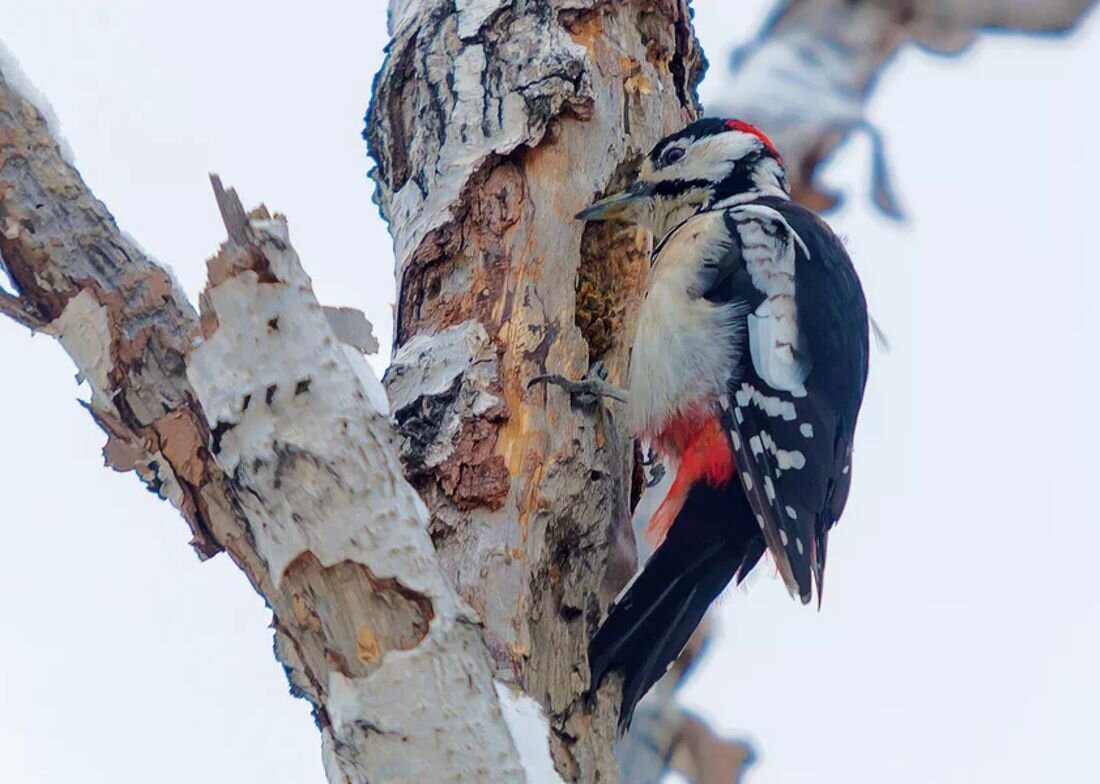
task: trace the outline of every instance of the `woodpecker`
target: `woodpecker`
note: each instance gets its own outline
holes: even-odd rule
[[[868,371],[869,321],[862,287],[843,244],[819,216],[791,200],[784,163],[774,144],[756,127],[738,120],[702,119],[661,140],[645,158],[635,181],[626,190],[598,201],[576,217],[588,221],[623,220],[648,229],[655,238],[648,291],[641,309],[630,364],[625,416],[634,435],[662,454],[675,474],[666,495],[649,524],[647,536],[657,549],[613,605],[589,646],[592,700],[605,674],[619,670],[624,678],[619,730],[627,729],[636,704],[674,661],[711,603],[735,577],[739,584],[768,551],[791,594],[807,604],[816,592],[820,605],[829,531],[838,521],[849,493],[854,432]]]

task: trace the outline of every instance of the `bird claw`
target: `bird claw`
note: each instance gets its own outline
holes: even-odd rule
[[[648,478],[645,484],[647,488],[653,488],[660,484],[666,475],[666,468],[664,464],[659,462],[652,465],[647,472]]]
[[[610,398],[624,403],[627,398],[624,391],[606,382],[608,371],[602,362],[597,361],[590,368],[584,379],[579,381],[572,380],[558,374],[545,374],[537,376],[528,382],[528,388],[540,383],[551,384],[560,387],[570,395],[574,403],[585,408],[590,408],[594,406],[603,398]]]

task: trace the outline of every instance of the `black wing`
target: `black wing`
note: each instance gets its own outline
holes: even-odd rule
[[[753,512],[788,587],[807,603],[812,597],[811,581],[816,582],[820,601],[829,529],[836,523],[846,502],[851,475],[851,445],[868,369],[868,321],[864,296],[850,259],[840,241],[816,215],[793,202],[767,197],[728,212],[730,222],[767,220],[767,231],[776,253],[793,252],[800,349],[808,355],[811,367],[800,389],[778,390],[767,382],[747,352],[731,378],[725,408],[739,474]],[[719,301],[742,300],[755,307],[767,294],[756,288],[743,265],[728,265],[705,296]]]

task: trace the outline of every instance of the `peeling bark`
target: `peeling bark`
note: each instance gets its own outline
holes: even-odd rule
[[[430,509],[432,535],[443,563],[462,596],[481,614],[497,667],[545,706],[555,737],[553,756],[563,777],[571,781],[615,781],[613,700],[604,694],[594,717],[586,714],[587,642],[608,601],[633,570],[634,552],[629,527],[634,450],[614,414],[577,410],[558,389],[527,388],[528,379],[546,372],[581,377],[595,358],[604,360],[613,383],[624,380],[633,326],[648,277],[648,239],[634,228],[582,225],[571,218],[598,194],[621,184],[656,140],[696,117],[695,87],[703,68],[684,0],[553,0],[536,3],[424,0],[390,4],[390,54],[378,76],[365,134],[375,161],[376,198],[394,236],[398,289],[395,360],[385,380],[392,399],[407,472]]]
[[[623,184],[654,141],[697,116],[694,90],[704,64],[692,33],[686,0],[391,0],[391,52],[378,78],[365,136],[376,162],[377,201],[393,232],[399,288],[395,356],[383,389],[361,357],[376,346],[368,324],[351,310],[321,308],[289,243],[285,221],[260,210],[248,216],[232,194],[218,193],[230,239],[209,264],[209,282],[197,315],[171,277],[123,235],[65,158],[43,115],[13,85],[0,57],[0,255],[16,293],[0,292],[0,313],[59,339],[90,388],[89,411],[108,435],[104,458],[180,508],[202,558],[226,550],[273,609],[277,654],[295,692],[314,705],[329,781],[523,780],[525,773],[506,710],[531,713],[510,689],[519,685],[545,708],[552,734],[550,753],[564,780],[614,782],[614,682],[602,691],[593,714],[582,703],[588,679],[585,646],[607,602],[633,570],[634,544],[629,522],[639,480],[635,449],[611,412],[576,409],[559,389],[527,388],[529,378],[549,372],[578,377],[598,358],[621,384],[648,271],[648,238],[628,226],[576,224],[570,217],[597,195]],[[1057,31],[1071,26],[1092,3],[794,0],[781,4],[756,41],[739,55],[735,105],[717,108],[762,123],[787,154],[800,199],[822,210],[836,201],[813,183],[820,164],[848,132],[861,127],[873,82],[899,47],[912,42],[943,53],[958,52],[981,28]],[[671,763],[699,782],[716,781],[745,760],[742,747],[718,740],[672,702],[677,671],[652,699],[653,724],[640,709],[633,741],[646,741],[655,762],[627,750],[626,781],[643,781]],[[874,192],[883,210],[897,211],[882,168]]]
[[[109,436],[104,457],[115,470],[136,472],[148,487],[178,507],[194,532],[193,544],[203,558],[225,549],[273,609],[276,653],[296,694],[310,701],[320,732],[329,782],[520,781],[525,774],[492,678],[492,663],[475,614],[451,586],[431,546],[426,507],[402,476],[384,392],[361,354],[372,342],[365,319],[321,308],[289,242],[285,219],[260,210],[246,216],[236,196],[214,184],[230,238],[211,262],[199,317],[169,275],[127,239],[63,157],[42,114],[16,90],[0,62],[0,255],[18,296],[3,295],[3,312],[59,338],[92,392],[88,410]]]
[[[5,314],[16,310],[27,317],[20,320],[60,339],[91,389],[90,413],[110,437],[104,457],[118,470],[136,470],[150,489],[175,503],[190,526],[196,551],[204,558],[219,552],[233,527],[217,519],[234,507],[221,472],[208,473],[195,445],[205,445],[209,438],[207,427],[184,375],[185,360],[198,333],[194,310],[169,275],[119,232],[110,214],[87,190],[75,169],[66,164],[42,114],[14,90],[5,73],[0,75],[0,256],[19,298],[6,297]]]

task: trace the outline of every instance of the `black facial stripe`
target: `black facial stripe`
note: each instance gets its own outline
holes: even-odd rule
[[[677,197],[690,190],[695,189],[705,189],[714,185],[710,181],[703,179],[672,179],[658,182],[654,184],[652,191],[654,195],[662,197]]]
[[[751,153],[742,159],[736,162],[730,173],[722,180],[714,185],[714,198],[715,202],[755,189],[757,185],[752,181],[752,174],[766,155],[761,151]]]

